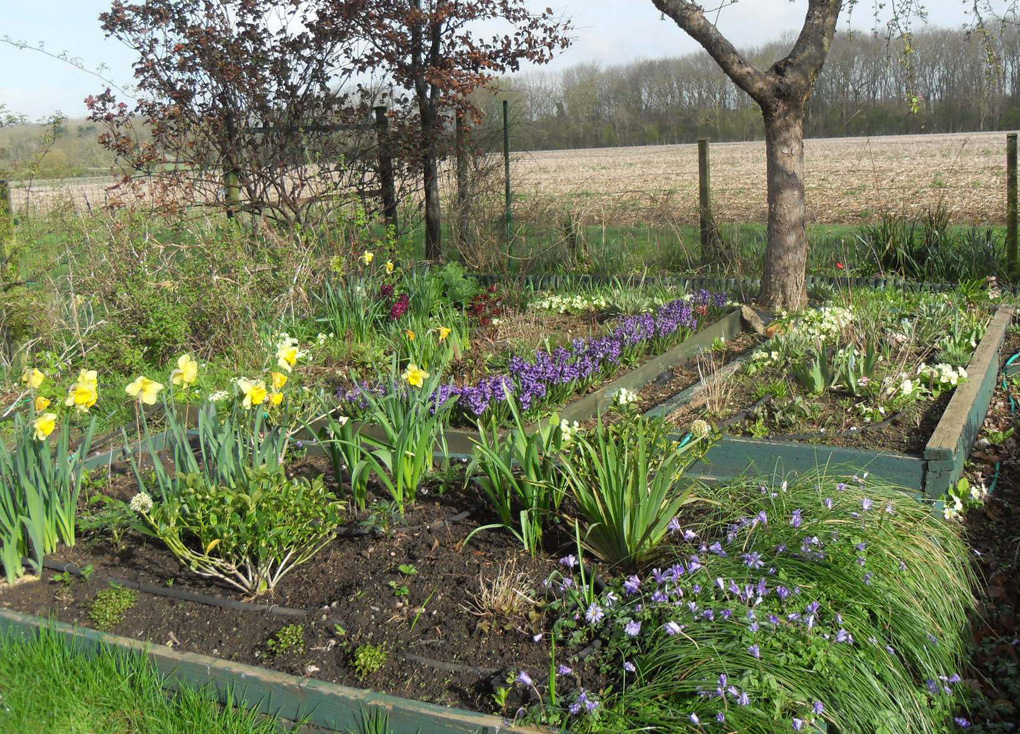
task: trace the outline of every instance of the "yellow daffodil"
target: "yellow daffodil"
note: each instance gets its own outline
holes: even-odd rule
[[[79,412],[87,413],[90,408],[94,406],[98,398],[98,389],[97,372],[93,370],[81,370],[78,379],[71,387],[65,403],[66,407],[76,407]]]
[[[270,403],[274,406],[278,406],[282,403],[284,396],[283,392],[274,391],[269,394],[269,399]]]
[[[243,405],[245,409],[250,409],[254,406],[260,405],[265,402],[268,396],[268,391],[263,381],[250,381],[246,379],[241,379],[236,382],[244,395]]]
[[[405,329],[405,333],[409,340],[414,341],[416,337],[416,335],[414,331],[410,329]]]
[[[147,405],[154,405],[157,399],[158,394],[165,386],[144,376],[139,376],[132,382],[126,386],[125,390],[128,395]]]
[[[395,267],[393,262],[391,261],[393,260],[388,260],[385,264],[385,269],[388,274],[393,272]]]
[[[53,413],[46,413],[36,418],[33,425],[34,429],[34,436],[36,440],[43,441],[52,434],[56,426],[57,416]]]
[[[289,377],[285,374],[273,371],[275,372],[271,372],[272,382],[272,387],[274,391],[279,391],[287,384]]]
[[[198,363],[192,358],[190,354],[185,354],[178,358],[177,362],[178,368],[171,371],[171,378],[172,384],[182,387],[186,389],[196,381],[198,372]]]
[[[37,390],[45,379],[45,374],[36,368],[25,369],[21,379],[23,383],[33,390]]]
[[[42,396],[37,396],[34,401],[34,406],[36,411],[39,412],[44,411],[51,404],[50,400]]]
[[[446,340],[449,336],[452,330],[448,327],[439,327],[438,331],[439,335],[439,341],[442,342]]]
[[[410,363],[402,375],[402,379],[406,380],[409,385],[416,387],[422,387],[425,379],[429,378],[429,373],[423,370],[413,363]]]
[[[289,373],[296,364],[297,360],[306,354],[299,349],[299,344],[296,339],[288,337],[279,342],[277,352],[277,365],[283,370]]]
[[[366,250],[361,258],[365,265],[370,265],[374,259],[375,255],[370,251]]]

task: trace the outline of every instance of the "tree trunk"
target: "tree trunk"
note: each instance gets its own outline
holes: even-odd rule
[[[808,245],[805,222],[804,165],[803,131],[804,127],[804,105],[782,101],[763,107],[766,143],[768,204],[768,239],[759,301],[768,310],[797,310],[807,305],[806,272]]]
[[[442,255],[441,211],[440,203],[438,157],[435,150],[434,144],[430,142],[427,146],[423,163],[425,206],[425,260],[440,260]]]

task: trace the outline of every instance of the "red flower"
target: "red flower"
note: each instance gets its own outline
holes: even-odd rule
[[[842,270],[844,269],[844,264],[840,262],[837,262],[836,265],[837,269]]]

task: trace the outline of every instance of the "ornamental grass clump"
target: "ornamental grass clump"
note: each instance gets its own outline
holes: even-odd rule
[[[65,428],[55,437],[49,438],[56,429],[57,416],[51,412],[36,416],[33,409],[29,416],[15,415],[13,448],[0,440],[0,565],[9,583],[23,575],[22,559],[27,557],[34,573],[41,573],[44,556],[55,551],[59,542],[72,547],[76,540],[76,513],[85,460],[90,449],[95,422],[90,423],[84,435],[72,451],[69,431]]]
[[[603,697],[597,721],[578,716],[570,731],[675,730],[763,732],[810,731],[823,722],[842,734],[896,734],[940,732],[953,728],[953,713],[965,704],[967,691],[959,675],[968,637],[968,614],[974,607],[968,549],[953,526],[901,490],[862,479],[840,479],[819,472],[780,483],[743,482],[705,489],[700,519],[688,526],[677,525],[678,547],[652,571],[618,579],[596,602],[600,614],[590,615],[591,601],[578,595],[572,604],[592,635],[606,642],[605,665],[618,671],[614,689]]]
[[[243,480],[232,486],[212,483],[202,473],[182,476],[177,491],[157,502],[146,494],[139,494],[131,501],[131,508],[142,516],[150,529],[184,565],[200,576],[213,578],[245,593],[254,595],[273,590],[287,573],[309,560],[333,538],[344,519],[344,507],[325,487],[321,477],[311,481],[301,478],[289,479],[282,469],[246,469]]]
[[[569,490],[578,507],[581,543],[588,550],[608,563],[629,568],[639,568],[653,559],[680,509],[693,500],[694,482],[682,480],[686,469],[703,456],[710,442],[704,433],[693,435],[682,447],[671,440],[667,424],[662,420],[629,415],[620,423],[608,425],[600,420],[592,435],[578,434],[572,451],[563,456],[563,470]]]

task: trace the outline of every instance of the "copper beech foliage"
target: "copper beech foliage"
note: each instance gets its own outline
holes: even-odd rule
[[[442,150],[442,137],[456,114],[478,118],[480,112],[469,99],[473,91],[486,86],[501,75],[518,70],[523,63],[545,64],[570,44],[570,21],[559,19],[549,7],[534,13],[524,0],[349,0],[328,3],[319,19],[317,34],[325,38],[354,36],[363,43],[355,62],[358,73],[380,73],[406,95],[400,100],[410,105],[417,118],[415,154],[420,167],[426,222],[426,258],[435,259],[441,257],[441,222],[438,163]]]
[[[309,204],[331,196],[373,193],[375,138],[369,109],[381,91],[363,83],[369,77],[390,88],[395,121],[393,140],[397,157],[418,170],[424,196],[430,257],[439,255],[438,165],[454,115],[480,116],[468,95],[525,62],[544,63],[569,44],[570,23],[556,18],[551,8],[533,13],[524,0],[311,0],[303,3],[274,0],[115,0],[110,10],[100,16],[103,29],[138,53],[134,67],[138,99],[130,106],[108,90],[87,100],[93,118],[107,127],[100,141],[118,155],[130,174],[146,173],[145,193],[170,207],[189,202],[223,203],[223,172],[236,171],[242,205],[290,223],[303,223]]]
[[[173,210],[195,202],[218,206],[224,204],[224,173],[234,170],[241,207],[289,225],[305,224],[315,202],[341,203],[369,187],[374,166],[368,164],[376,140],[370,126],[370,101],[361,89],[350,95],[344,92],[356,67],[350,60],[354,39],[337,31],[324,38],[311,32],[319,11],[313,4],[265,0],[117,0],[100,18],[104,31],[137,52],[134,70],[137,100],[130,105],[108,89],[86,100],[92,119],[105,125],[100,142],[116,154],[125,171],[125,185],[135,184],[135,195],[151,198],[154,204]]]

